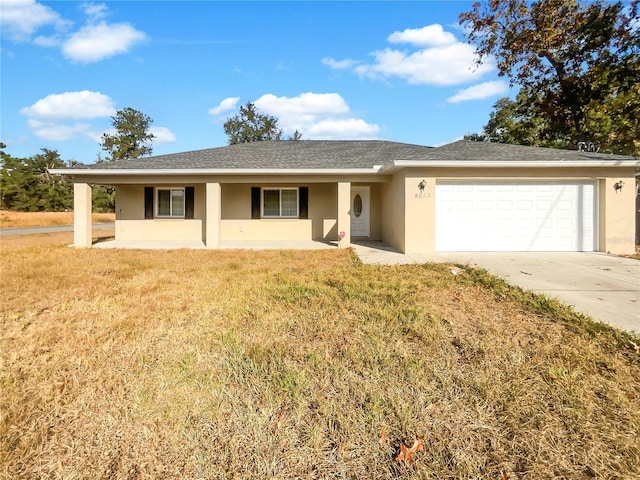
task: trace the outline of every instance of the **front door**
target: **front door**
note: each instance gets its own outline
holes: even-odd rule
[[[351,186],[351,207],[350,211],[351,217],[351,237],[370,237],[370,187],[366,186]]]

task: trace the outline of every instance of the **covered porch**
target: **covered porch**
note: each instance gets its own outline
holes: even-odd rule
[[[116,211],[115,240],[94,245],[98,248],[189,248],[308,249],[349,247],[353,238],[377,239],[381,238],[380,199],[381,189],[378,183],[324,178],[262,178],[258,179],[214,179],[223,181],[192,182],[188,179],[177,179],[169,184],[157,182],[152,185],[129,182],[110,183],[116,190]],[[74,247],[91,247],[91,182],[75,181],[74,186]],[[294,199],[294,209],[280,215],[273,215],[267,211],[267,202],[286,194]],[[159,215],[160,191],[175,198],[177,216]]]

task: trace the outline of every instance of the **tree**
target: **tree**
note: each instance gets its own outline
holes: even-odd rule
[[[476,141],[485,141],[524,145],[563,148],[568,148],[568,141],[560,141],[558,137],[551,139],[545,139],[541,133],[543,128],[541,120],[531,114],[531,106],[522,90],[513,101],[507,97],[501,98],[493,105],[489,120],[483,128],[482,133],[467,134],[464,139]]]
[[[467,29],[470,42],[476,44],[479,64],[489,58],[496,57],[499,75],[508,77],[512,85],[519,84],[521,88],[516,104],[517,124],[527,121],[536,133],[536,142],[562,144],[575,146],[579,141],[591,140],[600,142],[604,147],[620,153],[637,153],[639,149],[640,127],[638,122],[640,111],[640,32],[638,25],[638,0],[625,5],[620,2],[610,3],[603,0],[580,2],[573,0],[491,0],[485,3],[474,3],[471,10],[460,15],[461,24]]]
[[[249,102],[245,105],[240,107],[240,113],[228,119],[224,124],[224,132],[228,136],[229,145],[269,140],[281,140],[282,136],[282,131],[278,126],[278,118],[260,112],[253,103]]]
[[[150,117],[132,108],[128,107],[117,111],[116,115],[112,117],[112,125],[117,133],[111,134],[103,133],[101,146],[103,150],[108,151],[111,156],[104,161],[115,161],[126,160],[152,154],[152,142],[155,137],[149,130],[150,126],[153,121]]]
[[[51,175],[48,170],[55,168],[62,168],[68,165],[60,157],[58,151],[42,148],[41,153],[28,158],[20,158],[14,157],[0,150],[1,165],[0,174],[0,190],[2,194],[2,207],[13,210],[26,211],[62,211],[73,208],[73,184],[67,179],[58,175]],[[7,148],[4,144],[0,143],[0,149]]]

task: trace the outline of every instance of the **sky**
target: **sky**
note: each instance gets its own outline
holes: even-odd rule
[[[224,146],[228,143],[222,124],[248,102],[254,103],[261,112],[277,117],[285,135],[300,131],[303,139],[377,139],[433,146],[445,144],[482,129],[497,99],[513,95],[506,81],[498,76],[494,59],[476,66],[473,46],[467,43],[457,16],[471,8],[471,1],[335,2],[108,1],[94,2],[15,0],[0,0],[1,43],[0,54],[0,140],[7,145],[6,153],[23,158],[39,153],[41,148],[57,149],[63,159],[92,164],[101,153],[100,140],[103,133],[112,133],[111,118],[120,109],[131,107],[152,118],[153,155]]]

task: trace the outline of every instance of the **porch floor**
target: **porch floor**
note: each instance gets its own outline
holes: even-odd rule
[[[156,250],[181,249],[206,249],[205,244],[201,241],[158,241],[128,240],[108,240],[110,241],[97,242],[92,245],[93,248],[108,249],[152,249]]]
[[[337,248],[337,242],[327,243],[312,241],[226,241],[220,243],[218,249],[267,250],[310,250],[333,249]],[[112,249],[207,249],[206,245],[201,241],[134,241],[110,240],[93,244],[93,248]]]

